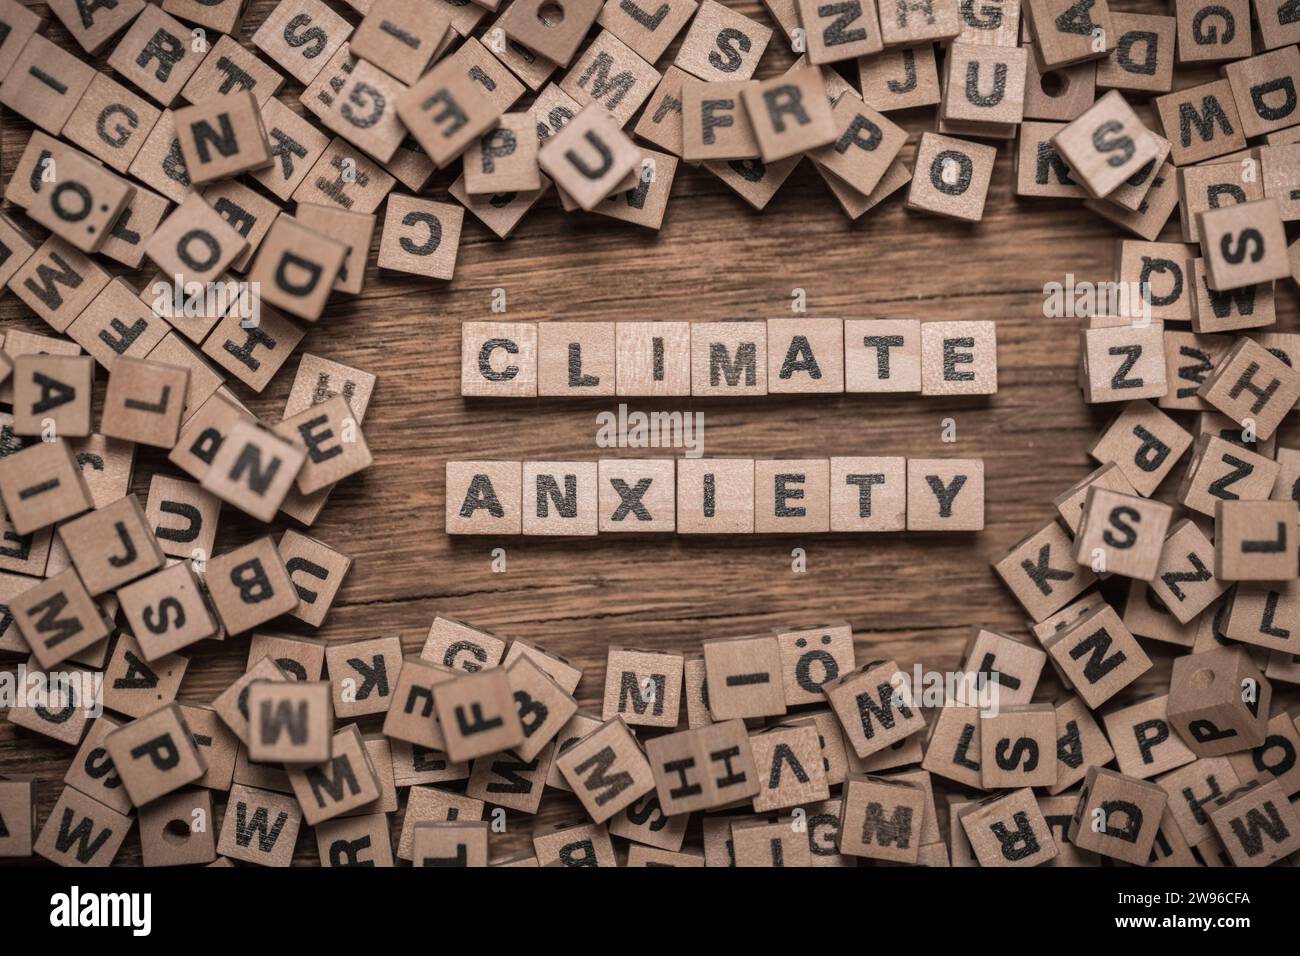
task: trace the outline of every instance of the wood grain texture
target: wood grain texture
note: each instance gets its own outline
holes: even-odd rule
[[[853,623],[859,661],[883,657],[951,670],[974,626],[1024,634],[1025,618],[990,568],[1017,540],[1055,516],[1052,499],[1093,468],[1085,449],[1111,410],[1083,405],[1076,381],[1077,320],[1042,317],[1042,286],[1071,272],[1080,280],[1110,280],[1118,229],[1069,202],[1018,201],[1011,193],[1011,147],[1001,147],[983,222],[970,226],[907,211],[896,196],[856,223],[847,220],[809,162],[803,162],[760,215],[705,170],[680,165],[662,230],[658,235],[601,217],[563,214],[552,192],[504,243],[467,215],[455,279],[447,284],[376,270],[373,251],[362,296],[335,296],[299,348],[369,370],[380,377],[363,427],[376,464],[338,487],[311,534],[351,555],[355,563],[319,635],[334,642],[395,634],[415,653],[437,613],[545,645],[584,669],[579,701],[598,714],[608,646],[667,648],[697,655],[701,640],[844,618]],[[751,536],[726,539],[633,535],[586,540],[456,539],[443,534],[443,465],[451,458],[580,458],[642,453],[597,449],[595,415],[618,401],[464,400],[459,396],[460,322],[504,318],[491,313],[492,289],[506,290],[509,320],[727,319],[789,316],[792,289],[806,289],[809,315],[996,320],[999,343],[999,392],[983,400],[924,399],[919,396],[772,397],[754,401],[629,401],[632,408],[704,412],[707,456],[782,457],[869,455],[983,458],[986,466],[986,530],[972,535]],[[73,751],[7,723],[0,708],[0,773],[30,772],[42,779],[41,820],[53,805]],[[207,703],[244,669],[247,636],[196,647],[178,699]],[[571,796],[549,790],[537,818],[509,812],[507,833],[493,835],[493,858],[529,849],[532,825],[582,815]],[[278,421],[298,360],[294,357],[261,396],[233,383],[236,393],[267,420]],[[6,111],[0,166],[7,182],[30,132],[29,125]],[[216,551],[252,540],[264,529],[225,510]],[[0,299],[0,326],[47,331],[9,294]],[[134,488],[143,497],[152,472],[175,473],[160,454],[140,450]],[[1296,331],[1297,297],[1293,283],[1278,283],[1279,331]],[[890,115],[916,137],[935,123],[933,108]],[[791,57],[778,34],[758,76],[784,71]],[[253,0],[239,35],[245,43],[275,3]],[[304,827],[295,861],[315,864],[315,841]],[[440,172],[428,193],[443,202],[457,170]],[[117,862],[139,864],[139,837],[132,832]],[[1167,679],[1169,655],[1156,645],[1157,668],[1145,686]],[[491,573],[490,548],[505,547],[509,571]],[[290,79],[278,96],[297,111],[300,86]],[[807,573],[791,573],[791,548],[807,550]],[[956,420],[957,443],[941,442],[942,419]],[[275,630],[310,635],[312,629],[288,619]],[[758,2],[730,4],[769,23]],[[71,41],[55,20],[49,34],[67,48]],[[1179,72],[1178,86],[1191,85],[1199,74]],[[1162,238],[1177,238],[1177,215]],[[127,274],[138,288],[147,275]]]

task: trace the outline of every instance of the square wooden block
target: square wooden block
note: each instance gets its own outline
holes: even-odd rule
[[[448,58],[427,73],[397,99],[397,111],[401,120],[437,167],[444,167],[462,153],[467,147],[494,126],[505,107],[491,99],[454,58]]]
[[[1079,848],[1134,865],[1146,865],[1168,802],[1166,793],[1156,784],[1126,776],[1114,771],[1093,766],[1088,772],[1068,834],[1070,842]]]
[[[218,840],[217,851],[223,857],[264,866],[286,867],[290,865],[304,814],[293,796],[237,784],[231,787]]]
[[[611,322],[551,322],[538,323],[538,396],[574,397],[611,395],[615,394],[615,325]]]
[[[522,533],[521,498],[522,467],[519,461],[449,461],[446,467],[446,533],[451,534],[508,534],[517,535]]]
[[[273,431],[278,435],[307,452],[296,477],[296,486],[301,493],[311,495],[369,467],[373,460],[363,434],[345,398],[341,395],[329,399],[281,422]]]
[[[706,322],[692,324],[691,335],[692,394],[696,396],[733,396],[762,395],[767,393],[766,325],[758,322]]]
[[[206,638],[217,636],[219,626],[204,597],[189,561],[181,561],[118,590],[118,598],[125,618],[133,634],[137,636],[145,661],[156,660]]]
[[[844,729],[846,744],[859,758],[869,757],[925,729],[925,721],[912,697],[912,692],[907,678],[894,662],[877,660],[870,662],[822,686],[832,708]]]
[[[1098,0],[1094,3],[1081,4],[1066,0],[1024,0],[1023,9],[1028,29],[1031,33],[1039,63],[1046,70],[1083,61],[1102,58],[1115,46],[1117,36],[1112,23],[1112,16],[1106,0]]]
[[[156,800],[140,811],[139,824],[143,864],[147,867],[169,867],[211,864],[216,860],[216,837],[212,812],[212,795],[208,789],[186,789]]]
[[[13,361],[13,411],[12,430],[16,435],[41,436],[45,441],[59,437],[83,437],[91,434],[92,390],[95,362],[90,356],[73,355],[26,354],[16,356]]]
[[[1264,500],[1269,497],[1280,470],[1277,462],[1248,448],[1244,444],[1207,433],[1198,438],[1189,467],[1178,491],[1178,500],[1190,510],[1212,517],[1220,500]]]
[[[982,217],[997,148],[928,132],[922,134],[914,165],[915,173],[911,182],[907,202],[909,208],[973,222],[979,221]]]
[[[170,107],[209,51],[209,46],[193,44],[190,29],[156,5],[146,5],[108,58],[108,65],[120,76],[165,108]]]
[[[741,92],[763,162],[772,163],[832,143],[840,137],[839,125],[834,117],[821,70],[816,68],[797,68],[778,77],[759,82]]]
[[[991,394],[997,391],[997,348],[995,323],[987,321],[972,322],[924,322],[920,326],[922,395],[952,395]]]
[[[1054,145],[1071,170],[1072,177],[1096,197],[1110,196],[1148,164],[1158,160],[1161,150],[1160,142],[1142,123],[1119,91],[1113,90],[1103,96],[1056,135],[1053,140]]]
[[[1146,400],[1128,403],[1105,429],[1089,451],[1090,455],[1099,462],[1115,462],[1139,494],[1149,497],[1172,469],[1192,442],[1192,435]]]
[[[80,99],[89,87],[97,72],[91,65],[38,33],[28,38],[0,85],[0,103],[52,135],[58,135]]]
[[[453,278],[456,264],[464,211],[460,206],[400,195],[389,197],[377,263],[380,268],[445,280]]]
[[[398,181],[376,162],[370,159],[358,148],[338,137],[334,137],[315,161],[290,197],[296,202],[330,206],[362,214],[374,213]]]
[[[829,460],[824,459],[803,460],[758,460],[754,462],[754,508],[756,533],[822,533],[830,530]]]
[[[353,31],[350,24],[319,0],[290,0],[275,8],[251,37],[251,42],[273,62],[304,86],[311,83]]]
[[[104,402],[101,430],[106,436],[166,449],[174,448],[178,438],[190,374],[188,369],[146,360],[122,356],[116,360],[110,374]]]
[[[1100,487],[1093,487],[1088,491],[1075,541],[1075,558],[1080,564],[1089,566],[1099,573],[1113,573],[1150,582],[1156,575],[1167,531],[1173,516],[1173,509],[1163,503]]]
[[[334,69],[338,57],[320,75],[303,95],[303,101],[317,116],[325,127],[382,163],[391,163],[409,133],[398,115],[398,106],[408,87],[371,63],[348,56]]]
[[[981,785],[986,789],[1042,786],[1047,787],[1055,785],[1057,778],[1056,743],[1057,738],[1055,712],[1051,704],[1025,704],[1000,707],[997,713],[983,717],[979,724],[980,742]]]
[[[348,254],[348,248],[345,244],[309,228],[287,215],[279,215],[267,233],[248,274],[248,280],[259,286],[262,300],[308,322],[318,321]]]
[[[106,736],[104,746],[128,795],[135,806],[140,807],[202,777],[206,769],[177,703],[172,703],[113,731]]]
[[[1167,719],[1168,695],[1143,698],[1131,705],[1104,715],[1105,730],[1113,745],[1120,772],[1141,779],[1149,779],[1190,763],[1197,757],[1172,730]]]
[[[836,393],[844,390],[844,333],[842,319],[769,319],[767,323],[768,393]]]
[[[622,718],[616,717],[605,722],[597,729],[559,755],[556,760],[557,767],[595,823],[601,824],[655,788],[654,779],[648,760]]]
[[[1300,523],[1300,512],[1295,501],[1242,501],[1221,500],[1216,503],[1215,526],[1215,577],[1222,581],[1283,581],[1295,579],[1300,572],[1295,536]]]
[[[408,85],[415,83],[428,66],[451,26],[451,14],[447,9],[436,5],[412,4],[402,0],[375,0],[369,7],[360,25],[351,37],[349,45],[353,54],[374,64]]]
[[[524,461],[522,468],[522,530],[524,535],[595,535],[598,531],[598,466],[596,462],[568,462]]]
[[[326,649],[326,666],[333,693],[333,709],[337,717],[347,719],[373,714],[386,713],[393,699],[393,691],[399,678],[403,662],[401,643],[397,637],[382,637],[357,642],[331,645]]]
[[[1230,83],[1226,78],[1160,96],[1154,100],[1166,136],[1172,144],[1171,160],[1178,166],[1188,165],[1244,149],[1246,141]]]
[[[963,806],[958,813],[958,819],[969,843],[971,852],[981,867],[1032,867],[1054,860],[1059,854],[1059,849],[1031,788],[1026,788],[1000,794]]]
[[[488,841],[490,824],[484,821],[421,823],[414,828],[412,847],[412,865],[418,867],[488,867]]]
[[[308,453],[304,447],[258,425],[241,421],[234,424],[212,458],[211,467],[200,483],[204,489],[261,521],[268,522],[273,519],[303,465]]]
[[[1197,756],[1212,757],[1258,747],[1266,738],[1272,691],[1269,683],[1243,647],[1217,647],[1177,658],[1172,672],[1168,705],[1168,721],[1182,740]]]
[[[922,385],[921,358],[921,325],[917,320],[894,319],[878,319],[862,320],[850,319],[844,321],[845,389],[849,392],[920,392]]]
[[[259,106],[253,94],[247,91],[210,100],[176,110],[173,119],[182,157],[191,183],[200,184],[228,177],[269,165],[272,160]]]
[[[31,856],[38,830],[36,813],[37,785],[34,780],[0,778],[0,834],[0,858],[19,858]]]
[[[906,527],[907,502],[906,459],[887,458],[830,458],[830,530],[837,532],[876,531],[903,531]]]
[[[7,516],[17,534],[27,535],[87,510],[93,505],[89,490],[68,444],[60,440],[41,442],[0,458],[0,493]]]
[[[652,14],[644,7],[634,3],[624,4],[606,0],[597,19],[599,24],[629,47],[646,62],[652,64],[656,62],[676,36],[697,11],[699,4],[694,0],[667,0],[656,7]]]
[[[906,131],[854,96],[843,95],[832,110],[837,132],[833,140],[809,153],[819,170],[830,173],[864,196],[870,195],[885,178],[907,139]]]
[[[279,556],[272,538],[264,537],[234,550],[215,556],[209,561],[204,579],[213,604],[227,632],[232,635],[243,633],[284,613],[290,613],[298,606],[299,598]]]
[[[39,834],[33,849],[36,854],[58,865],[68,867],[102,867],[110,865],[116,856],[132,825],[131,817],[118,812],[69,787],[64,788]],[[82,834],[80,839],[74,838],[74,834]]]
[[[540,168],[582,209],[589,212],[616,189],[640,163],[641,151],[619,127],[616,122],[600,104],[592,103],[583,109],[556,134],[548,138],[537,155]]]
[[[132,580],[162,567],[165,560],[138,500],[134,495],[127,495],[113,503],[60,526],[60,535],[67,546],[70,557],[91,596],[117,589]]]
[[[1177,29],[1178,61],[1180,65],[1242,59],[1251,55],[1251,4],[1246,0],[1226,0],[1222,3],[1209,3],[1204,0],[1176,0],[1175,9]]]
[[[875,55],[859,58],[857,62],[861,99],[872,108],[884,112],[938,104],[941,99],[941,86],[938,76],[933,45],[928,43],[909,47],[893,47]]]
[[[454,679],[455,673],[447,668],[416,658],[405,658],[383,725],[384,736],[434,750],[445,748],[445,741],[434,713],[434,690],[438,684]]]
[[[243,301],[229,309],[210,335],[202,350],[214,363],[232,374],[251,390],[260,392],[267,386],[304,336],[304,330],[274,310],[255,300],[246,307]]]
[[[1267,866],[1293,853],[1300,844],[1300,820],[1282,784],[1277,780],[1256,779],[1217,799],[1209,813],[1210,820],[1233,863],[1238,866]],[[1268,820],[1273,826],[1261,827],[1260,820]]]
[[[55,177],[53,183],[36,193],[26,211],[32,220],[48,229],[82,252],[92,253],[100,250],[135,192],[135,187],[103,166],[100,162],[74,149],[63,147],[56,150],[45,170]]]
[[[687,322],[618,322],[615,328],[615,367],[616,393],[621,396],[684,396],[690,394],[690,346],[691,324]]]
[[[250,686],[248,696],[250,735],[248,754],[253,761],[304,765],[322,763],[330,759],[333,733],[333,713],[330,684],[324,681],[295,681],[291,682],[257,682]]]
[[[89,306],[109,282],[112,277],[94,261],[59,237],[52,234],[18,269],[10,279],[8,287],[16,297],[56,331],[62,332]]]
[[[1096,709],[1151,668],[1151,661],[1111,607],[1104,604],[1044,641],[1044,645],[1050,657],[1080,697],[1090,708]]]
[[[762,813],[827,799],[829,792],[819,732],[814,724],[777,728],[753,735],[750,740],[760,788],[753,800],[755,812]]]
[[[1096,83],[1103,88],[1167,94],[1172,88],[1177,25],[1175,17],[1123,12],[1111,12],[1111,20],[1117,36],[1115,47],[1096,67]]]
[[[688,73],[705,81],[746,80],[752,77],[772,35],[772,31],[765,25],[715,0],[702,0],[678,51],[673,64]]]
[[[682,83],[679,105],[681,132],[681,156],[689,162],[718,159],[758,159],[759,148],[743,95],[744,90],[757,84],[749,80],[710,82],[688,79]]]
[[[1205,272],[1209,287],[1216,291],[1228,291],[1290,276],[1290,269],[1285,232],[1277,199],[1266,198],[1250,202],[1235,204],[1196,213],[1197,227],[1205,257]]]
[[[788,706],[825,702],[823,687],[841,674],[850,672],[855,666],[852,629],[848,623],[835,623],[821,627],[796,629],[780,633],[777,638],[781,656],[783,695]]]
[[[277,549],[301,601],[292,615],[316,628],[322,624],[352,563],[349,556],[315,539],[288,528],[277,544]]]
[[[1144,324],[1126,324],[1103,328],[1089,328],[1081,333],[1082,344],[1081,349],[1085,378],[1085,399],[1091,403],[1099,403],[1163,397],[1168,393],[1167,368],[1164,351],[1164,323],[1153,322]]]
[[[984,467],[981,459],[908,459],[907,464],[907,527],[909,531],[980,531],[984,524]]]
[[[511,751],[523,760],[532,761],[542,754],[578,710],[578,705],[572,694],[548,675],[533,657],[525,656],[505,665],[526,740]],[[675,699],[671,708],[675,724],[677,711]],[[680,699],[680,674],[675,692]]]
[[[461,325],[462,354],[461,363],[461,395],[468,397],[535,397],[537,393],[538,371],[538,323],[466,322]]]
[[[560,84],[561,88],[580,104],[598,103],[606,109],[620,126],[626,125],[655,89],[661,77],[655,68],[610,31],[604,29],[584,50]],[[618,77],[617,83],[611,82],[609,77]]]
[[[319,764],[289,768],[289,782],[303,812],[304,821],[313,826],[321,822],[362,809],[380,799],[381,791],[378,774],[357,725],[350,724],[332,736],[329,758]]]
[[[876,0],[850,0],[842,6],[831,7],[812,0],[799,0],[794,4],[806,35],[808,62],[815,65],[871,56],[881,52],[883,43],[878,21]]]
[[[523,743],[525,738],[513,697],[507,671],[494,667],[458,677],[454,680],[439,684],[434,696],[435,708],[446,744],[445,751],[451,760],[458,762],[516,747]]]
[[[268,140],[272,162],[269,166],[253,171],[250,176],[283,202],[287,201],[306,177],[330,144],[330,138],[274,97],[262,106],[262,121]]]
[[[852,856],[902,863],[916,863],[920,849],[921,834],[926,812],[926,794],[919,785],[887,778],[855,774],[845,781],[841,816],[839,820],[839,852]]]
[[[682,95],[685,83],[691,81],[691,77],[676,66],[669,66],[651,96],[634,130],[636,136],[676,155],[682,155],[683,149]]]
[[[66,334],[76,342],[102,366],[109,370],[118,357],[144,358],[161,340],[170,328],[167,322],[154,312],[122,278],[115,278],[100,293],[91,305],[66,329]]]
[[[1200,386],[1198,394],[1210,405],[1244,428],[1249,425],[1258,440],[1264,441],[1272,437],[1287,414],[1300,399],[1300,373],[1255,341],[1243,337],[1221,361],[1210,378]]]
[[[334,395],[344,395],[359,422],[363,421],[376,381],[374,374],[305,352],[301,357],[284,410],[284,417],[290,417]]]
[[[761,634],[754,636],[704,641],[703,653],[709,689],[708,706],[715,721],[722,721],[737,718],[779,715],[786,712],[781,673],[780,647],[774,634]]]
[[[538,140],[535,135],[535,126],[530,112],[506,113],[498,119],[498,123],[467,148],[464,155],[464,187],[467,193],[473,195],[493,194],[535,190],[541,187],[540,171],[537,165]]]
[[[449,669],[472,673],[495,667],[501,663],[506,649],[506,642],[497,636],[447,617],[437,616],[431,626],[420,655],[422,659]]]
[[[672,458],[655,459],[601,459],[598,468],[599,532],[671,532],[675,530],[676,497],[675,492],[675,464]]]
[[[1023,120],[1028,51],[1023,48],[957,42],[949,45],[946,66],[947,75],[941,113],[945,121],[1003,124],[1018,124]]]
[[[676,529],[679,534],[750,534],[754,532],[754,462],[750,459],[698,459],[682,458],[677,460],[677,512]]]
[[[629,725],[673,728],[677,725],[681,695],[684,658],[678,654],[611,648],[607,657],[602,719],[607,721],[618,715]]]
[[[218,31],[227,35],[221,35],[180,92],[182,97],[187,103],[196,104],[220,97],[248,91],[252,93],[260,107],[265,107],[284,83],[282,74],[252,51],[246,48],[228,31]],[[204,0],[180,0],[194,5]],[[164,3],[164,12],[175,12],[167,9],[170,4]],[[225,0],[228,7],[231,0]],[[194,18],[186,15],[192,22]]]
[[[920,7],[905,6],[901,7],[884,3],[879,6],[880,24],[884,47],[915,46],[933,41],[943,41],[957,37],[961,33],[963,20],[958,9],[947,3],[933,3]]]

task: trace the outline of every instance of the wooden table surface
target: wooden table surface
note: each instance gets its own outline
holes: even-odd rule
[[[1052,499],[1094,467],[1085,449],[1115,408],[1083,405],[1076,381],[1077,319],[1043,317],[1043,285],[1051,281],[1112,279],[1118,229],[1070,202],[1018,200],[1013,194],[1010,145],[1000,149],[983,222],[972,226],[905,210],[900,193],[855,223],[847,219],[808,161],[801,163],[763,213],[757,213],[707,171],[679,165],[663,227],[658,234],[599,216],[564,215],[553,193],[528,215],[510,240],[500,241],[467,212],[454,281],[445,283],[377,270],[373,252],[361,296],[336,296],[299,348],[376,373],[379,380],[363,427],[375,465],[337,488],[311,534],[350,554],[355,562],[324,625],[317,632],[293,620],[267,629],[340,641],[395,634],[416,653],[435,614],[454,617],[494,632],[543,644],[584,670],[579,703],[599,714],[607,647],[634,646],[698,654],[701,640],[839,619],[852,623],[859,662],[882,657],[935,669],[954,669],[974,626],[1023,635],[1027,620],[989,567],[1017,541],[1053,517]],[[665,453],[598,449],[596,414],[618,406],[614,400],[464,400],[459,395],[460,323],[469,320],[712,320],[790,316],[794,289],[805,289],[809,316],[995,320],[998,327],[999,391],[980,401],[873,395],[717,400],[628,401],[631,409],[704,412],[707,456],[814,457],[868,454],[983,458],[986,470],[986,527],[982,533],[714,537],[636,536],[578,540],[450,538],[444,532],[444,463],[455,458],[574,459]],[[40,819],[49,813],[74,750],[0,720],[0,772],[34,773],[46,781]],[[244,670],[248,635],[196,646],[178,699],[207,703]],[[507,833],[493,836],[493,858],[526,849],[533,824],[582,815],[570,796],[549,790],[537,818],[509,812]],[[278,421],[297,363],[296,355],[260,396],[234,383],[238,396],[267,420]],[[6,110],[0,167],[7,182],[32,127]],[[217,540],[218,553],[266,531],[227,507]],[[0,298],[0,326],[46,331],[11,294]],[[1278,283],[1278,331],[1297,330],[1295,285]],[[138,455],[134,489],[144,499],[151,473],[175,474],[157,454]],[[778,37],[763,60],[760,77],[783,71],[792,60]],[[934,126],[931,108],[890,114],[914,134]],[[246,42],[274,4],[253,0],[240,36]],[[304,826],[295,860],[316,863],[316,844]],[[1167,680],[1168,654],[1146,642],[1160,664],[1142,686]],[[439,173],[428,192],[443,200],[458,169]],[[133,830],[116,862],[139,863],[139,841]],[[492,289],[506,289],[508,315],[492,314]],[[508,571],[492,573],[490,549],[505,547]],[[1168,13],[1163,3],[1119,3],[1118,9]],[[289,79],[279,97],[296,108],[300,87]],[[956,420],[957,443],[941,442],[942,420]],[[807,572],[790,570],[795,546],[807,551]],[[759,3],[727,3],[767,22]],[[1176,212],[1161,238],[1179,240]],[[54,20],[49,34],[69,46],[67,35]],[[1179,72],[1180,87],[1206,74]],[[127,274],[141,287],[146,273]]]

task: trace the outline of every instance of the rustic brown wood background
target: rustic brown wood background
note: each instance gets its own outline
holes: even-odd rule
[[[354,566],[318,636],[337,642],[397,633],[408,652],[418,652],[434,615],[452,616],[499,634],[542,643],[583,669],[581,705],[599,713],[607,647],[662,647],[697,655],[701,640],[839,619],[852,622],[860,661],[882,657],[951,670],[974,626],[1025,634],[1026,620],[989,565],[1055,514],[1050,500],[1093,468],[1085,449],[1113,408],[1084,406],[1076,383],[1077,321],[1043,317],[1043,285],[1072,273],[1080,280],[1109,280],[1120,230],[1070,202],[1018,200],[1013,194],[1010,145],[1000,149],[983,223],[974,226],[907,211],[899,194],[854,224],[847,219],[809,162],[802,163],[760,215],[705,170],[679,165],[662,231],[655,233],[598,216],[564,215],[552,192],[527,216],[510,240],[500,241],[467,212],[454,281],[444,283],[377,270],[373,252],[363,295],[335,298],[299,348],[372,371],[379,379],[364,427],[376,464],[339,487],[310,533],[354,556]],[[706,456],[815,457],[868,454],[983,458],[986,466],[986,529],[973,535],[746,536],[727,539],[651,535],[583,540],[455,539],[444,535],[444,463],[459,457],[577,459],[666,453],[597,448],[595,415],[617,401],[466,401],[459,396],[460,322],[491,319],[492,289],[506,289],[510,320],[726,319],[789,316],[792,290],[806,289],[809,316],[996,320],[1000,390],[985,401],[860,396],[629,402],[632,408],[705,412]],[[0,772],[36,773],[44,782],[40,819],[51,809],[74,750],[0,720]],[[208,703],[244,669],[248,636],[196,646],[178,699]],[[493,858],[529,849],[532,825],[583,815],[570,796],[549,790],[537,818],[510,812],[507,834],[493,837]],[[297,365],[295,356],[261,396],[233,383],[237,393],[264,419],[278,421]],[[32,127],[6,110],[0,165],[6,184]],[[216,550],[251,540],[266,529],[226,508]],[[0,325],[48,332],[11,294],[0,298]],[[1297,295],[1292,283],[1278,283],[1279,331],[1296,331]],[[145,450],[137,459],[135,491],[142,496],[165,460]],[[758,75],[781,73],[793,59],[777,35]],[[275,2],[253,0],[239,36],[246,44]],[[934,126],[935,109],[891,114],[914,134]],[[1112,9],[1172,13],[1172,3],[1117,1]],[[316,865],[315,840],[304,826],[295,862]],[[438,174],[428,192],[445,201],[458,167]],[[116,862],[139,864],[139,841],[133,830]],[[1149,688],[1167,674],[1168,654],[1145,642],[1162,664],[1143,684]],[[759,2],[727,0],[728,5],[770,23]],[[1213,71],[1178,71],[1179,88],[1209,79]],[[298,84],[288,79],[279,97],[300,112]],[[508,572],[492,573],[489,551],[505,547]],[[957,444],[940,441],[945,416],[957,421]],[[808,554],[805,574],[790,570],[795,546]],[[272,630],[309,635],[311,629],[292,620]],[[76,50],[55,18],[49,35]],[[339,0],[326,0],[356,24],[358,15]],[[1179,240],[1176,212],[1161,238]]]

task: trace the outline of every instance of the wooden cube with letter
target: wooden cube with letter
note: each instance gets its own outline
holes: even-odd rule
[[[1192,751],[1203,758],[1244,751],[1261,745],[1266,738],[1272,692],[1271,685],[1242,647],[1221,647],[1175,658],[1172,672],[1168,708],[1168,722]]]

